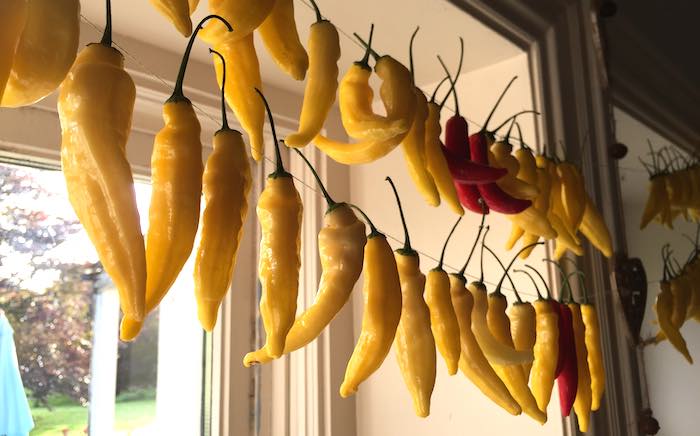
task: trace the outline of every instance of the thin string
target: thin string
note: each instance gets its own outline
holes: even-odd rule
[[[127,57],[141,68],[143,72],[155,79],[168,88],[173,84],[169,83],[151,70],[136,57],[117,42],[113,40],[113,46],[117,48]],[[318,197],[322,197],[322,193],[314,186],[309,184],[292,173],[292,178],[305,187],[315,193]],[[202,115],[210,121],[217,127],[220,121],[203,109],[193,103],[192,106]],[[349,34],[337,26],[336,27],[341,34],[355,45],[364,50],[364,47]],[[98,33],[100,33],[104,30],[81,14],[81,19]],[[438,263],[439,259],[435,256],[431,255],[420,250],[414,250],[419,254]],[[399,244],[402,243],[400,239],[390,234],[384,234],[390,239]],[[301,3],[313,11],[313,6],[303,0],[297,0]],[[444,266],[457,272],[459,269],[444,262]],[[536,294],[518,291],[521,295],[525,295],[535,298]],[[264,154],[264,159],[272,165],[275,161]],[[480,278],[476,276],[465,272],[465,276],[476,280]],[[631,168],[622,168],[634,171],[646,172],[647,170]],[[498,285],[494,282],[484,280],[484,283],[493,286]],[[514,293],[513,289],[503,286],[502,290]],[[465,117],[471,123],[480,128],[479,124]],[[445,106],[449,110],[454,113],[455,111],[451,107]],[[654,282],[648,282],[648,284],[658,283],[659,281]]]

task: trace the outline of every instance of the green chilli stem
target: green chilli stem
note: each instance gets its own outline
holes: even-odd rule
[[[209,52],[219,57],[222,63],[222,71],[221,98],[222,124],[222,128],[218,131],[224,131],[231,130],[228,124],[227,117],[225,97],[226,71],[226,63],[225,59],[222,54],[215,50],[210,48]]]
[[[444,257],[448,243],[457,227],[461,221],[461,220],[463,216],[460,216],[455,223],[451,229],[443,245],[441,254],[440,259],[438,265],[435,269],[438,270],[443,270]]]
[[[361,208],[354,204],[348,204],[349,206],[353,208],[361,214],[367,223],[370,227],[371,233],[370,232],[370,237],[375,236],[384,236],[384,234],[379,231],[378,230],[374,224],[367,215]]]
[[[531,269],[539,277],[543,284],[544,285],[547,296],[547,300],[553,300],[552,294],[548,284],[547,282],[539,271],[530,265],[527,264],[523,265],[527,268]]]
[[[497,261],[501,267],[504,271],[504,279],[507,275],[512,287],[518,303],[523,303],[521,298],[512,279],[508,273],[508,270],[498,257],[494,251],[487,246],[483,246]],[[495,289],[493,294],[502,295],[501,288],[501,282],[504,280],[501,280]]]
[[[530,273],[525,270],[519,269],[513,269],[513,272],[518,273],[522,273],[528,276],[532,283],[535,288],[538,298],[539,301],[545,300],[540,291],[536,282],[534,278]]]
[[[466,261],[461,269],[458,273],[461,276],[463,276],[470,261],[474,253],[481,236],[482,231],[484,228],[485,219],[486,215],[482,214],[481,222],[479,226],[477,235],[471,249]]]
[[[276,133],[275,125],[271,109],[265,97],[261,91],[257,88],[254,89],[258,94],[262,100],[265,106],[271,127],[271,129],[275,146],[276,164],[276,168],[274,172],[269,176],[276,177],[291,177],[291,174],[287,172],[284,168],[278,141]]]
[[[303,153],[301,153],[298,148],[294,148],[294,150],[303,160],[312,173],[312,174],[321,190],[328,207],[328,212],[338,206],[338,203],[332,199],[326,188],[322,182],[316,170],[315,169]]]
[[[389,182],[395,196],[399,211],[404,231],[405,237],[404,247],[399,251],[403,254],[410,255],[416,255],[417,253],[411,246],[409,233],[403,210],[401,201],[398,192],[392,178],[388,176],[384,179]]]
[[[512,84],[512,83],[519,77],[515,76],[510,81],[502,92],[485,121],[481,130],[482,133],[486,132],[488,124],[494,113],[496,109],[499,105],[501,101]]]

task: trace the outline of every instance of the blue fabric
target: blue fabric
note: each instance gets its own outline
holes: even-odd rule
[[[0,436],[26,436],[34,425],[20,375],[13,336],[13,330],[4,314],[0,313]]]

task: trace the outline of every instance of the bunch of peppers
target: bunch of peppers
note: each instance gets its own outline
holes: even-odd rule
[[[693,360],[688,350],[686,342],[680,331],[685,322],[692,319],[700,323],[700,286],[697,285],[700,278],[700,265],[698,239],[700,232],[700,225],[694,241],[694,247],[684,265],[680,265],[675,258],[672,258],[672,251],[667,243],[662,249],[663,267],[663,275],[654,308],[656,314],[659,331],[650,341],[656,344],[667,339],[675,349],[683,355],[688,362],[692,364]]]
[[[695,158],[689,158],[672,147],[664,147],[655,152],[650,142],[650,163],[640,158],[641,162],[647,170],[649,175],[649,192],[646,204],[641,219],[640,229],[644,229],[650,222],[655,221],[673,230],[673,221],[681,215],[685,220],[698,222],[700,218],[700,162]]]

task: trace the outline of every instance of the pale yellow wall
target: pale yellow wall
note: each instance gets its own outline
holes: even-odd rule
[[[382,366],[370,379],[360,386],[356,404],[357,434],[362,436],[453,435],[462,435],[466,432],[482,435],[558,435],[562,433],[557,396],[555,392],[549,410],[550,420],[543,428],[528,417],[512,417],[490,402],[461,373],[449,378],[444,362],[438,356],[438,375],[432,401],[432,415],[426,419],[416,418],[392,350]],[[414,187],[407,173],[401,150],[397,149],[388,156],[372,164],[355,166],[350,169],[350,191],[352,201],[364,208],[382,231],[403,242],[403,233],[392,193],[383,178],[389,174],[394,180],[401,195],[414,248],[435,258],[439,257],[444,238],[457,217],[444,205],[434,209],[426,205]],[[484,118],[503,87],[514,74],[520,76],[494,117],[494,126],[512,113],[531,106],[532,102],[526,55],[522,54],[504,62],[463,75],[459,87],[461,110],[468,118],[480,120]],[[468,212],[455,234],[446,255],[446,271],[451,272],[461,267],[476,234],[480,216]],[[491,214],[486,221],[492,227],[487,240],[506,263],[514,253],[505,254],[502,248],[510,230],[510,222],[502,216]],[[353,296],[355,331],[357,337],[362,315],[361,281]],[[488,256],[484,274],[487,282],[497,282],[503,270]],[[523,296],[532,299],[534,292],[528,280],[516,274],[513,278],[522,290]],[[527,141],[533,142],[534,125],[531,117],[526,116],[522,119]],[[530,262],[544,272],[541,261],[544,250],[539,248],[531,255]],[[425,273],[436,265],[436,261],[421,254],[421,267]],[[478,275],[478,255],[473,258],[467,273]],[[393,247],[398,248],[401,243],[390,239]],[[444,111],[443,122],[452,114],[448,111]],[[512,293],[506,292],[509,300],[513,301]],[[471,132],[479,129],[470,123]]]
[[[691,248],[690,243],[683,237],[683,233],[694,236],[697,225],[677,220],[672,231],[653,222],[643,232],[638,229],[645,201],[648,177],[637,160],[637,155],[644,155],[648,150],[647,140],[651,141],[656,149],[671,144],[653,131],[620,110],[616,110],[617,138],[631,148],[628,157],[621,161],[622,189],[629,257],[640,257],[644,265],[649,283],[645,316],[641,336],[646,339],[657,332],[658,328],[652,321],[656,319],[652,306],[659,291],[659,281],[662,275],[661,246],[669,242],[679,262],[684,262]],[[651,407],[661,426],[659,435],[666,436],[698,434],[694,418],[700,396],[700,378],[697,366],[692,366],[666,341],[656,346],[649,346],[644,349],[643,355]],[[700,358],[700,324],[689,320],[680,331],[686,340],[691,355],[696,359]]]

